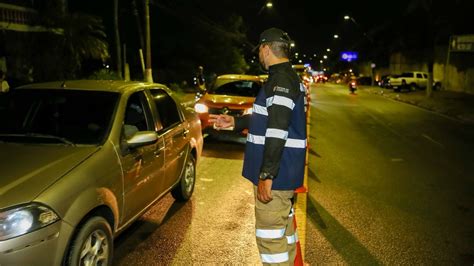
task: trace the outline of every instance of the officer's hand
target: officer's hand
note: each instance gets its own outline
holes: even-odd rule
[[[272,199],[271,191],[273,180],[269,179],[265,179],[267,180],[259,180],[257,191],[257,199],[260,201],[264,203],[267,203],[271,201]]]

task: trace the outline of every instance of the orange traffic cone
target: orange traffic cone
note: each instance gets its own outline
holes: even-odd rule
[[[295,266],[304,266],[302,255],[301,247],[299,239],[296,236],[296,254],[295,258],[294,263]],[[293,223],[295,230],[295,235],[297,236],[297,230],[296,215],[294,215],[293,218]]]

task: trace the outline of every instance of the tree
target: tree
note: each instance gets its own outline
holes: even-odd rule
[[[57,33],[37,34],[31,36],[32,42],[25,52],[29,52],[33,66],[33,73],[36,81],[48,80],[67,79],[77,78],[81,73],[82,64],[87,60],[92,60],[104,62],[109,58],[108,45],[102,22],[100,18],[85,14],[79,13],[61,15],[61,14],[52,15],[51,11],[42,13],[43,23],[48,27],[57,29]]]

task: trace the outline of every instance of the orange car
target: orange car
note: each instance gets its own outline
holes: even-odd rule
[[[204,133],[214,134],[223,133],[223,130],[217,131],[213,129],[213,125],[208,123],[209,114],[226,114],[236,116],[240,116],[252,113],[252,106],[259,91],[263,84],[261,77],[252,75],[226,74],[228,75],[224,75],[218,76],[213,87],[206,92],[195,104],[195,110],[200,116],[202,129]],[[245,136],[248,130],[245,130],[239,133]]]

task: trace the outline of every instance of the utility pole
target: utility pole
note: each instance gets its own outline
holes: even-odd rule
[[[116,70],[118,75],[121,80],[123,76],[122,73],[122,56],[120,38],[119,28],[118,15],[118,4],[118,0],[114,0],[114,25],[115,35],[116,65]]]
[[[153,82],[152,70],[151,63],[151,50],[150,29],[150,17],[149,10],[150,0],[144,0],[145,2],[144,8],[145,12],[145,30],[146,50],[146,66],[144,75],[145,77],[145,81],[148,82]]]

